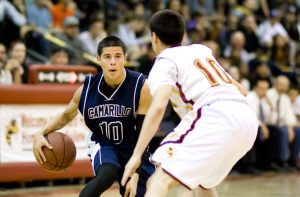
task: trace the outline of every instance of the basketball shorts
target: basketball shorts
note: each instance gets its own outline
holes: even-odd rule
[[[118,167],[119,170],[118,175],[118,180],[120,187],[120,194],[123,196],[125,192],[125,187],[122,187],[120,183],[121,181],[122,175],[123,177],[124,168],[131,156],[133,150],[126,151],[126,149],[119,149],[112,145],[110,145],[102,143],[95,143],[95,144],[91,146],[89,151],[93,168],[94,174],[96,174],[97,170],[102,164],[107,163],[113,164]],[[150,158],[150,154],[149,151],[147,157],[145,160],[142,168],[140,174],[138,183],[136,196],[139,197],[143,197],[146,191],[146,183],[149,177],[153,174],[155,170],[155,166],[151,163],[149,159]]]
[[[183,118],[179,124],[161,143],[159,147],[152,156],[153,163],[160,163],[163,170],[165,172],[189,189],[193,189],[199,186],[208,189],[212,188],[219,184],[228,174],[237,161],[249,151],[253,145],[257,134],[258,126],[257,117],[247,104],[233,101],[219,101],[203,107],[199,109],[192,110]]]

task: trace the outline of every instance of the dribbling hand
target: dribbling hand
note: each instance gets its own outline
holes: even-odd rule
[[[50,149],[52,149],[52,146],[50,145],[42,134],[38,134],[38,132],[34,137],[33,148],[33,152],[36,159],[40,164],[43,164],[43,162],[46,162],[46,158],[42,150],[42,147],[45,146],[49,148]]]

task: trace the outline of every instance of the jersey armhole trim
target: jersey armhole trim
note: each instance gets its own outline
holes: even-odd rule
[[[133,103],[133,110],[134,114],[133,112],[135,119],[137,116],[137,114],[135,105],[136,103],[135,104],[136,100],[136,95],[137,87],[139,83],[140,79],[142,76],[142,74],[140,74],[137,80],[137,81],[134,92]]]
[[[84,116],[85,112],[85,106],[88,93],[91,79],[91,75],[89,75],[89,80],[88,85],[86,91],[84,102],[83,108],[83,112],[82,116],[83,114],[83,118],[85,121],[85,114]]]

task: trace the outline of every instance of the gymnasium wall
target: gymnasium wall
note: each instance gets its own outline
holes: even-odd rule
[[[73,165],[63,173],[53,173],[45,171],[35,160],[32,150],[33,136],[38,131],[54,116],[63,111],[71,99],[76,90],[81,86],[84,79],[87,74],[97,74],[97,68],[86,66],[56,66],[53,68],[42,65],[34,65],[29,71],[29,80],[30,84],[18,85],[0,85],[0,182],[10,182],[19,181],[23,182],[42,179],[55,179],[64,178],[87,177],[92,176],[92,171],[87,153],[87,148],[86,141],[90,132],[83,122],[85,122],[79,112],[78,116],[65,127],[59,131],[67,134],[74,140],[77,151],[76,159]]]

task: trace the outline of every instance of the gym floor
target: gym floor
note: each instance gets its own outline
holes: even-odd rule
[[[231,174],[216,188],[220,197],[300,197],[300,172],[288,173],[270,173],[272,172],[261,175],[249,175]],[[18,188],[6,188],[0,183],[0,196],[3,197],[77,197],[79,193],[84,186],[82,183],[77,183],[64,185],[61,183],[57,185],[50,186],[51,184],[44,186],[25,186]],[[168,197],[193,197],[193,193],[181,186],[178,186],[170,191]],[[104,193],[101,197],[120,197],[118,190],[118,185],[116,182],[109,190]]]

